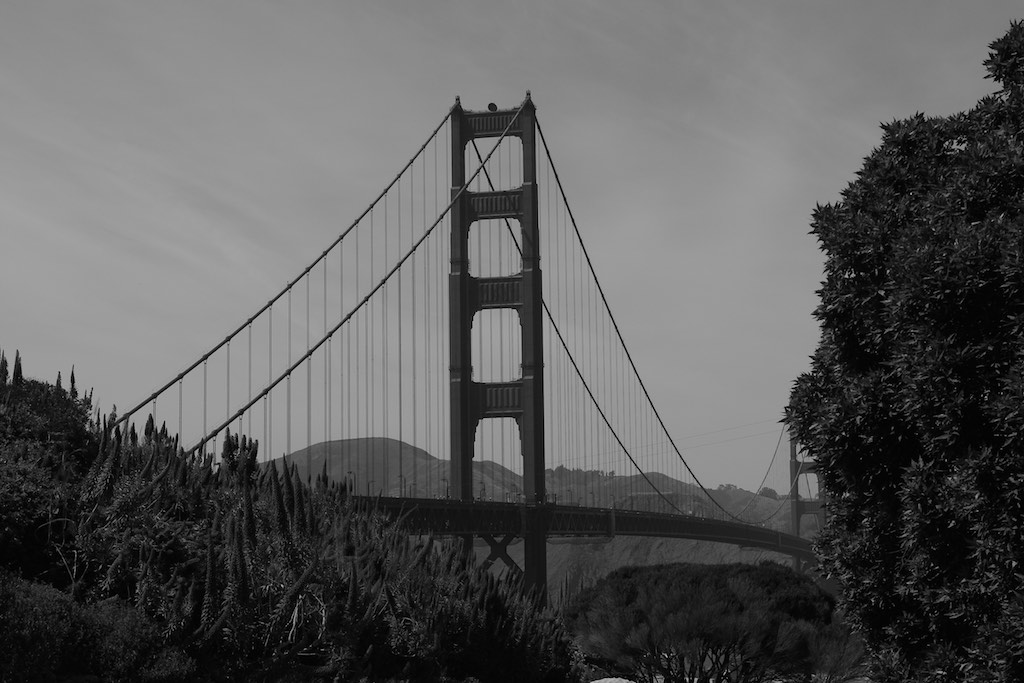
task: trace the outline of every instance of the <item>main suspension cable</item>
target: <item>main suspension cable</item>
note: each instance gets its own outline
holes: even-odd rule
[[[546,301],[542,300],[542,305],[550,323],[585,390],[602,419],[625,454],[659,497],[678,513],[683,514],[683,511],[679,508],[661,492],[635,460],[615,430],[596,398],[571,352],[566,341],[556,323]],[[521,257],[522,257],[522,248],[506,217],[504,222]],[[489,174],[484,167],[484,176],[493,190]],[[473,146],[479,160],[480,153],[474,139]],[[481,160],[480,169],[484,166],[487,160]],[[528,239],[528,236],[524,235],[524,239]],[[491,153],[497,148],[497,144]]]
[[[112,428],[125,422],[146,405],[160,396],[168,389],[202,364],[284,296],[336,247],[362,220],[383,197],[388,193],[426,148],[451,117],[455,109],[453,105],[420,147],[390,182],[361,214],[312,262],[296,277],[292,280],[278,293],[214,347],[145,399],[117,419]]]
[[[332,328],[314,345],[253,399],[236,411],[234,415],[207,434],[196,444],[186,452],[193,454],[211,440],[237,417],[243,414],[257,401],[268,394],[279,384],[287,378],[308,358],[370,301],[373,296],[385,286],[399,269],[406,263],[433,232],[466,191],[469,185],[482,171],[483,167],[494,153],[493,149],[458,191],[443,211],[430,226],[401,258],[384,276],[359,302],[348,314]],[[526,102],[524,101],[501,134],[501,138],[505,137],[517,120]]]
[[[719,503],[704,485],[685,459],[676,445],[641,376],[622,335],[621,330],[612,312],[603,288],[598,279],[588,252],[584,244],[576,221],[568,201],[556,167],[555,166],[545,137],[538,119],[536,124],[547,158],[552,170],[558,189],[571,221],[585,259],[613,327],[640,387],[657,421],[677,456],[696,483],[716,507],[728,516],[739,521],[743,522]],[[636,465],[631,455],[627,451],[627,457]],[[598,411],[603,413],[598,405]]]

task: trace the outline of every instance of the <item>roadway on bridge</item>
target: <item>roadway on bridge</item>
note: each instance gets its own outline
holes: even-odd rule
[[[550,504],[538,505],[483,501],[460,501],[443,499],[356,496],[357,501],[393,516],[400,516],[409,533],[441,535],[523,535],[530,515],[541,515],[548,537],[595,536],[643,536],[679,538],[724,543],[778,552],[812,563],[817,563],[810,540],[793,535],[745,523],[674,514]]]

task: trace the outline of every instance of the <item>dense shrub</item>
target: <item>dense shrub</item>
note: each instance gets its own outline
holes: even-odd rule
[[[0,349],[0,566],[20,574],[63,586],[69,581],[66,562],[57,551],[72,519],[77,513],[73,492],[74,484],[87,469],[96,453],[96,433],[90,420],[91,396],[79,396],[72,371],[70,389],[31,379],[23,376],[20,354],[16,354],[13,374],[7,372],[6,354]]]
[[[28,582],[3,571],[0,575],[0,681],[46,680],[67,666],[67,659],[80,653],[81,633],[76,633],[75,617],[77,613],[74,602],[64,593],[52,587]]]
[[[158,629],[135,609],[115,599],[88,606],[77,603],[66,593],[47,585],[27,581],[7,572],[0,572],[0,681],[45,681],[67,676],[92,675],[107,681],[142,681],[183,680],[194,672],[194,663],[174,648],[161,647]]]
[[[590,661],[600,670],[648,681],[680,682],[695,680],[719,680],[755,682],[767,680],[808,680],[815,674],[822,680],[838,680],[857,671],[859,653],[853,645],[849,656],[842,660],[837,654],[851,639],[833,619],[833,600],[807,577],[780,565],[764,563],[760,565],[701,565],[681,564],[621,568],[579,595],[565,613]]]
[[[148,422],[140,439],[132,427],[125,435],[109,418],[94,428],[92,453],[75,455],[70,439],[58,448],[32,439],[49,433],[43,413],[29,396],[62,396],[44,385],[31,394],[20,390],[30,381],[21,376],[18,385],[5,384],[7,414],[34,420],[32,430],[9,424],[2,433],[12,434],[0,466],[12,479],[0,483],[0,517],[11,571],[66,587],[66,592],[11,577],[0,597],[0,626],[12,647],[0,651],[0,669],[10,680],[20,680],[27,671],[38,671],[38,680],[60,673],[93,674],[108,680],[407,680],[574,681],[572,646],[558,619],[522,593],[519,583],[495,579],[454,544],[411,540],[398,523],[354,504],[344,489],[321,476],[312,487],[301,481],[296,469],[257,464],[258,444],[236,436],[227,437],[218,463],[209,455],[187,455],[167,433]],[[39,545],[42,568],[24,562],[20,551],[32,544]]]

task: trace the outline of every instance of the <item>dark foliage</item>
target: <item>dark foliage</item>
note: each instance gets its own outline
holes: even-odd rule
[[[399,525],[367,509],[355,509],[342,488],[321,478],[310,488],[294,470],[257,465],[257,443],[233,435],[226,438],[219,464],[210,456],[187,456],[165,430],[148,421],[141,438],[131,428],[125,437],[110,418],[90,433],[86,413],[75,413],[95,449],[76,458],[69,439],[55,451],[37,436],[53,432],[48,413],[42,414],[32,394],[12,392],[6,403],[16,455],[1,461],[0,510],[7,530],[5,565],[14,574],[0,578],[0,634],[0,680],[41,680],[75,673],[110,680],[411,680],[574,681],[570,642],[558,620],[523,594],[517,582],[497,580],[452,544],[411,540]],[[53,396],[56,388],[24,379],[42,395]],[[23,550],[30,541],[40,550],[30,562]],[[53,464],[63,452],[65,465]]]
[[[766,563],[757,566],[740,564],[726,565],[700,565],[680,564],[625,568],[615,571],[583,593],[566,609],[566,618],[578,634],[584,652],[600,669],[649,681],[721,680],[725,681],[806,680],[819,669],[825,653],[833,651],[822,635],[838,638],[839,632],[832,627],[832,599],[808,578],[780,565]]]
[[[1024,480],[1024,108],[1024,23],[1015,22],[1004,37],[993,43],[985,66],[1001,89],[965,113],[933,119],[922,115],[884,125],[882,144],[869,155],[840,202],[815,209],[812,226],[826,256],[826,276],[816,314],[823,332],[810,372],[796,380],[787,419],[799,440],[816,460],[830,504],[830,520],[817,546],[828,570],[844,584],[845,606],[877,656],[880,680],[1024,680],[1024,573],[1024,502],[1020,494]]]
[[[158,627],[129,605],[115,599],[89,605],[78,604],[66,593],[47,585],[30,582],[0,570],[0,633],[0,681],[59,680],[92,673],[107,681],[135,681],[187,680],[195,674],[195,663],[175,646],[162,644]]]
[[[66,573],[61,566],[62,560],[56,551],[74,513],[73,486],[89,466],[96,452],[97,440],[90,420],[91,396],[78,396],[72,377],[70,392],[56,386],[23,377],[20,353],[16,354],[14,377],[8,382],[6,356],[0,351],[0,566],[59,585]]]

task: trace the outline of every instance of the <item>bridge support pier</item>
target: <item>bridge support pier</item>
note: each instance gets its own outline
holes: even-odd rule
[[[817,463],[798,460],[797,455],[798,448],[796,441],[790,438],[790,460],[791,488],[789,495],[791,510],[791,533],[795,536],[800,536],[802,518],[806,515],[814,515],[819,531],[824,528],[826,513],[825,498],[820,486],[820,477],[818,481],[818,498],[813,500],[801,500],[799,493],[799,477],[803,474],[813,474],[817,477]],[[803,573],[809,566],[807,562],[798,557],[793,556],[793,568],[797,571]]]
[[[525,500],[523,532],[525,547],[524,588],[546,594],[546,546],[547,528],[544,443],[543,314],[538,197],[536,179],[536,117],[529,93],[518,109],[466,112],[457,101],[451,115],[451,189],[453,204],[451,212],[450,317],[451,479],[453,498],[464,501],[472,501],[472,465],[477,425],[484,418],[514,417],[519,427],[522,453],[523,491]],[[506,382],[473,382],[472,373],[471,331],[476,313],[484,309],[513,309],[519,314],[522,346],[521,378]],[[473,192],[467,189],[466,156],[467,144],[478,138],[495,138],[504,135],[520,139],[522,146],[522,185],[517,188]],[[491,219],[519,222],[522,258],[520,272],[493,277],[475,277],[470,274],[469,233],[473,222]]]
[[[524,565],[524,587],[528,590],[539,591],[541,598],[546,600],[547,575],[546,548],[550,516],[544,505],[536,506],[526,506],[523,511]]]
[[[490,548],[490,552],[487,558],[482,563],[485,568],[490,568],[496,560],[501,560],[507,568],[517,574],[522,574],[522,570],[508,554],[507,550],[510,543],[515,538],[514,534],[505,534],[500,541],[496,540],[494,536],[486,534],[480,535],[488,544]]]

